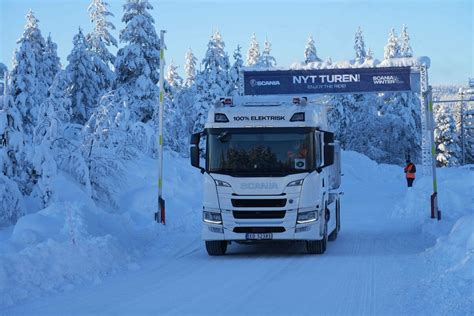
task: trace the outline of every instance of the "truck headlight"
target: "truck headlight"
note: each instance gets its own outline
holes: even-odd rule
[[[222,218],[220,213],[211,212],[205,211],[203,211],[203,221],[207,223],[214,224],[222,224]]]
[[[217,186],[226,187],[231,187],[231,185],[227,182],[220,180],[215,180],[215,182]]]
[[[301,180],[296,180],[291,182],[286,186],[290,187],[297,186],[301,186],[303,184],[304,180],[305,179],[299,179]]]
[[[297,223],[300,224],[305,224],[317,221],[318,219],[318,215],[317,211],[307,211],[309,212],[298,213],[297,219]]]

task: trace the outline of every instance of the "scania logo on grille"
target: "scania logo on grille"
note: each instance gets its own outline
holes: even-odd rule
[[[278,187],[277,183],[273,183],[269,182],[265,183],[264,182],[260,183],[242,183],[241,185],[241,189],[246,190],[252,190],[256,189],[259,190],[263,189],[265,190],[278,189]]]

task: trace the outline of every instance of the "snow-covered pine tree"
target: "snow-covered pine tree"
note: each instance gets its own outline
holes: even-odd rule
[[[45,102],[41,105],[38,118],[38,124],[35,131],[34,154],[32,160],[35,172],[38,176],[38,180],[33,192],[33,196],[39,199],[42,203],[44,207],[49,204],[55,193],[52,184],[52,180],[56,176],[58,168],[72,176],[77,182],[83,186],[86,192],[90,193],[89,175],[87,166],[80,150],[81,146],[80,139],[76,137],[77,126],[71,125],[70,121],[72,112],[71,101],[67,94],[68,84],[67,75],[66,71],[61,70],[54,79],[49,91],[49,95]]]
[[[362,30],[360,26],[359,25],[358,29],[355,34],[354,39],[355,43],[354,46],[355,54],[355,58],[356,62],[360,63],[364,62],[367,56],[367,53],[366,53]]]
[[[167,81],[167,85],[164,106],[164,128],[163,130],[164,144],[172,150],[179,152],[184,149],[185,145],[183,141],[188,139],[187,135],[182,135],[186,130],[185,104],[181,103],[181,95],[183,92],[183,81],[177,71],[178,66],[175,66],[173,60],[171,60],[165,78]],[[155,110],[155,118],[158,122],[157,112]]]
[[[185,70],[186,76],[185,87],[190,87],[194,84],[196,73],[196,67],[197,59],[194,55],[191,49],[190,48],[186,54],[185,61]]]
[[[25,156],[21,113],[18,109],[13,97],[9,95],[4,95],[2,109],[0,109],[0,227],[7,225],[14,224],[19,218],[25,214],[25,207],[23,203],[23,196],[20,189],[26,190],[29,178],[25,164]]]
[[[410,38],[405,24],[403,24],[402,29],[402,31],[399,39],[400,43],[400,57],[413,57],[413,52],[409,42]]]
[[[112,17],[114,16],[108,9],[109,4],[103,0],[92,0],[92,1],[88,8],[90,19],[94,26],[93,31],[86,36],[91,50],[104,62],[108,65],[110,63],[112,66],[116,57],[108,50],[109,45],[117,47],[117,41],[111,33],[110,30],[115,30],[115,27],[113,23],[107,20],[108,17]]]
[[[31,142],[39,105],[43,102],[47,95],[47,80],[45,79],[43,58],[45,47],[45,42],[38,27],[38,21],[31,10],[28,12],[25,28],[21,38],[16,42],[20,44],[20,48],[15,53],[13,64],[13,68],[10,74],[10,90],[9,94],[14,98],[16,104],[22,115],[22,119],[23,129],[27,136],[25,140]]]
[[[234,62],[230,70],[230,78],[232,82],[232,93],[236,93],[239,89],[240,82],[239,77],[240,79],[240,71],[244,64],[241,52],[241,47],[242,46],[238,45],[233,54]]]
[[[183,85],[183,80],[179,74],[177,70],[178,66],[175,66],[173,60],[171,60],[170,65],[169,63],[165,78],[167,81],[172,91],[171,92],[172,94],[176,91],[181,89]]]
[[[258,66],[268,68],[277,66],[276,65],[276,60],[271,54],[271,43],[270,43],[267,38],[264,43],[264,49],[257,63]]]
[[[22,36],[18,41],[18,43],[27,40],[30,42],[32,51],[35,57],[36,65],[36,74],[38,81],[37,92],[42,101],[46,98],[48,89],[49,88],[48,83],[52,82],[52,80],[46,78],[47,69],[44,67],[48,65],[44,63],[46,43],[42,35],[38,25],[39,21],[34,15],[34,13],[30,10],[26,17],[27,21],[24,32]]]
[[[305,64],[307,64],[313,62],[322,62],[322,61],[317,55],[317,51],[316,49],[314,40],[312,35],[311,34],[308,38],[307,44],[306,44],[304,53],[305,59]]]
[[[125,95],[121,95],[120,91],[112,91],[102,97],[98,108],[91,117],[84,127],[83,132],[83,144],[82,149],[89,174],[91,189],[91,196],[100,204],[106,206],[118,207],[118,203],[115,197],[115,194],[121,183],[121,176],[124,172],[123,159],[133,158],[128,154],[134,151],[136,147],[128,148],[128,137],[131,123],[129,122],[130,114],[128,107],[128,101]],[[119,101],[123,98],[123,102]]]
[[[56,75],[61,69],[60,59],[57,54],[57,45],[53,42],[51,38],[51,34],[49,34],[46,41],[43,59],[44,78],[49,89],[52,84]]]
[[[87,115],[87,119],[91,116],[93,111],[98,103],[100,98],[108,91],[112,89],[113,84],[115,81],[115,75],[111,68],[115,60],[115,56],[109,51],[109,47],[113,46],[117,47],[117,41],[111,33],[110,30],[115,30],[114,24],[108,21],[107,18],[115,16],[108,10],[108,3],[103,0],[92,0],[92,1],[88,8],[90,19],[94,26],[93,31],[86,36],[86,42],[88,49],[91,53],[91,57],[95,72],[101,84],[99,87],[98,98],[94,105],[88,109]]]
[[[124,14],[122,20],[126,25],[124,29],[120,32],[120,41],[127,44],[119,50],[114,64],[117,76],[117,84],[128,91],[121,91],[126,93],[131,101],[129,105],[133,121],[138,121],[147,122],[152,118],[158,94],[157,84],[159,80],[160,48],[160,42],[154,26],[155,21],[148,11],[154,9],[148,0],[128,0],[124,6]]]
[[[195,124],[194,125],[193,131],[201,131],[207,118],[207,113],[209,109],[219,97],[225,96],[230,94],[232,87],[232,82],[229,75],[230,64],[228,56],[224,50],[225,44],[222,39],[221,35],[218,31],[211,36],[205,56],[202,62],[203,66],[203,70],[199,74],[196,79],[197,93],[197,101],[194,106],[195,113],[194,120]]]
[[[369,60],[373,60],[373,50],[372,52],[371,48],[368,48],[366,56],[366,58],[364,59]]]
[[[85,37],[80,27],[78,32],[73,39],[73,48],[67,59],[69,63],[66,68],[66,77],[68,81],[67,93],[71,101],[72,113],[72,122],[83,125],[88,119],[97,106],[101,95],[109,83],[97,71],[96,64],[93,59],[93,54],[89,51]]]
[[[252,66],[258,63],[260,57],[259,46],[255,33],[253,33],[249,46],[249,48],[247,52],[247,57],[246,62],[248,66]]]
[[[434,117],[436,124],[434,135],[436,147],[436,159],[438,166],[454,166],[459,165],[461,154],[461,149],[459,145],[459,138],[456,130],[456,126],[452,111],[450,111],[446,106],[436,106],[434,113]]]
[[[0,62],[0,82],[4,82],[5,76],[7,74],[8,70],[7,66],[4,64]],[[0,90],[0,95],[4,94],[3,93],[3,89],[1,92]],[[1,103],[0,105],[0,109],[2,107]]]
[[[379,97],[379,108],[378,106],[379,115],[383,121],[381,135],[385,134],[384,140],[379,144],[379,148],[383,150],[387,155],[380,160],[386,163],[400,164],[404,163],[405,153],[409,153],[413,161],[419,161],[421,150],[421,126],[420,99],[415,93],[411,92],[397,93],[385,93]],[[393,142],[394,138],[398,141]]]
[[[392,28],[389,34],[388,40],[386,45],[384,48],[384,59],[388,59],[401,57],[400,56],[400,46],[399,41],[394,28]]]

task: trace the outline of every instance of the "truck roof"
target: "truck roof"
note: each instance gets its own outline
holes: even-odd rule
[[[232,104],[223,104],[228,102],[221,102],[209,111],[208,119],[204,128],[233,128],[272,127],[313,127],[328,130],[326,111],[326,106],[319,104],[307,103],[303,100],[298,104],[294,104],[292,99],[284,98],[273,98],[237,97],[232,100]]]

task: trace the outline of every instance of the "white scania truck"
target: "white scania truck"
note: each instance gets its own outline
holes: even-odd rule
[[[191,164],[200,169],[204,177],[203,216],[203,226],[202,235],[209,255],[224,255],[230,242],[247,243],[274,240],[284,240],[305,241],[308,253],[321,254],[325,252],[328,240],[335,240],[340,229],[340,150],[329,127],[324,106],[308,103],[305,97],[274,98],[241,96],[237,98],[224,98],[210,111],[204,131],[191,135]],[[205,155],[205,164],[200,165],[201,155]]]

